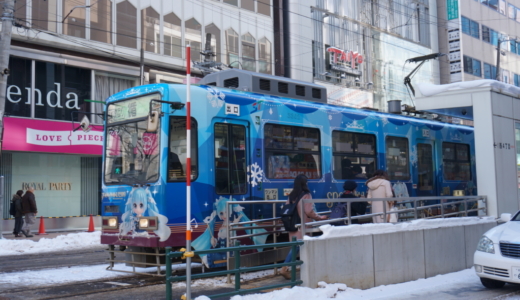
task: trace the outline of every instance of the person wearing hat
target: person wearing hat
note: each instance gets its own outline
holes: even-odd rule
[[[357,183],[354,181],[348,180],[344,183],[343,187],[344,191],[340,196],[340,198],[359,198],[355,195],[355,191],[357,187]],[[363,215],[365,214],[367,205],[367,202],[363,201],[361,202],[352,202],[351,205],[351,217]],[[359,224],[359,220],[357,219],[353,219],[351,223],[354,224]]]

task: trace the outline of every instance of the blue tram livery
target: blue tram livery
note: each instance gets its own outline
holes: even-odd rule
[[[342,190],[342,184],[348,179],[358,182],[358,193],[365,194],[367,178],[377,169],[386,169],[392,183],[400,187],[399,191],[412,197],[451,195],[452,190],[464,190],[466,195],[477,195],[473,128],[413,117],[324,104],[325,92],[319,86],[277,77],[239,71],[238,76],[231,72],[227,78],[204,79],[206,84],[191,86],[192,114],[191,165],[193,247],[197,250],[225,247],[225,223],[261,219],[272,214],[272,205],[243,206],[235,205],[230,216],[225,214],[225,202],[233,200],[285,199],[296,175],[303,173],[308,177],[313,198],[338,198]],[[107,100],[106,133],[103,161],[102,206],[103,224],[101,244],[125,246],[144,253],[158,251],[168,246],[180,247],[185,245],[186,211],[186,84],[152,84],[129,89],[113,95]],[[207,267],[219,266],[225,258],[216,256],[202,258]],[[251,237],[250,243],[266,243],[267,233]]]

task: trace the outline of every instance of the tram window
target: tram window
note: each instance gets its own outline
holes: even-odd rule
[[[471,168],[469,150],[469,145],[465,144],[451,143],[443,143],[443,169],[444,179],[446,180],[467,181],[471,180],[472,175],[471,172]]]
[[[186,145],[187,141],[186,136],[186,117],[170,117],[169,137],[168,158],[168,181],[186,181],[186,162],[187,150]],[[192,117],[191,122],[191,180],[195,180],[198,175],[198,164],[197,129],[197,123]]]
[[[339,179],[362,179],[370,177],[375,170],[376,162],[376,139],[375,135],[340,131],[333,131],[332,136],[333,160],[333,170],[334,178]]]
[[[407,138],[387,136],[386,139],[386,153],[387,171],[390,180],[410,180],[409,163],[409,143]]]
[[[215,159],[215,189],[217,194],[247,194],[247,179],[246,132],[245,127],[240,125],[217,123],[214,128],[215,140],[214,139]]]
[[[310,179],[314,179],[321,178],[321,167],[320,136],[319,129],[302,127],[268,124],[266,124],[264,130],[264,138],[265,154],[267,170],[266,174],[268,178],[277,179],[292,179],[300,174],[304,174]]]
[[[434,175],[433,162],[433,156],[432,147],[430,144],[426,144],[418,143],[417,146],[418,170],[418,190],[423,191],[429,191],[433,190],[433,179]]]

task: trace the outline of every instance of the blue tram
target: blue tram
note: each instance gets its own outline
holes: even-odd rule
[[[107,100],[102,203],[103,226],[101,244],[126,246],[145,252],[170,246],[180,247],[185,245],[186,211],[186,147],[191,146],[191,158],[193,247],[198,250],[225,246],[224,221],[260,219],[271,215],[272,205],[245,207],[235,206],[231,216],[225,216],[224,204],[230,200],[285,199],[295,176],[303,172],[308,178],[313,198],[337,198],[342,191],[342,184],[347,179],[357,181],[360,195],[366,192],[365,180],[377,169],[386,169],[392,183],[405,187],[409,197],[451,195],[453,190],[464,190],[467,195],[477,195],[473,128],[412,117],[313,102],[324,94],[309,84],[261,74],[259,84],[248,82],[248,87],[242,88],[237,83],[241,77],[223,80],[223,85],[231,88],[218,87],[217,81],[191,87],[192,115],[191,145],[186,144],[186,86],[181,84],[154,84],[132,88],[113,95]],[[267,234],[253,237],[250,243],[265,243]],[[207,266],[216,266],[219,258],[204,258]],[[291,86],[299,97],[283,97],[284,92],[289,93]],[[266,88],[266,80],[273,80],[271,87],[279,90],[271,93]],[[307,90],[311,101],[302,101]]]

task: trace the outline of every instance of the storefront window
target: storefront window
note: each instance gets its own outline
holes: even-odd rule
[[[108,0],[100,0],[90,7],[90,32],[91,40],[93,40],[110,44],[112,43],[112,1]]]
[[[35,96],[35,117],[44,119],[67,120],[80,121],[80,116],[74,111],[81,111],[90,112],[90,103],[83,100],[87,99],[91,99],[91,70],[73,67],[46,62],[36,61]]]
[[[9,69],[11,70],[11,74],[16,74],[16,76],[9,76],[7,79],[7,89],[5,105],[5,114],[14,116],[31,117],[31,97],[30,93],[31,87],[30,85],[31,81],[31,60],[28,60],[11,56],[9,60]]]
[[[86,4],[85,0],[78,0],[74,1],[63,1],[63,15],[65,16],[68,14],[67,18],[63,22],[63,33],[67,35],[81,38],[85,38],[86,13],[86,9],[83,8]],[[81,7],[77,9],[72,9],[77,6]]]

